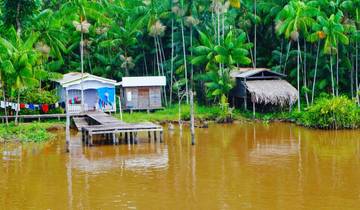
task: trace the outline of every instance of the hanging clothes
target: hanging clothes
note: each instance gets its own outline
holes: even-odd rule
[[[45,113],[48,113],[49,109],[49,105],[48,104],[45,104],[41,105],[41,111]]]
[[[20,104],[20,109],[24,109],[25,108],[25,104],[21,103]]]
[[[5,102],[4,101],[0,101],[0,108],[5,108]]]
[[[29,104],[29,109],[31,110],[35,110],[35,108],[34,104]]]

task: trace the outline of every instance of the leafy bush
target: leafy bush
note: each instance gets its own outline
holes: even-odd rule
[[[316,101],[314,105],[311,106],[307,109],[298,117],[298,121],[305,126],[326,129],[336,129],[353,128],[357,128],[360,124],[360,110],[356,103],[344,96],[339,97],[327,98],[321,98]]]
[[[0,142],[3,141],[13,141],[15,140],[23,142],[41,142],[49,140],[53,137],[53,134],[49,133],[46,128],[48,128],[54,125],[55,124],[49,123],[31,123],[27,124],[21,124],[18,126],[13,125],[15,124],[11,124],[8,126],[4,125],[0,125]]]

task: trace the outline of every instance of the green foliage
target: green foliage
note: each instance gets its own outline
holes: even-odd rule
[[[54,104],[59,101],[59,98],[56,92],[56,90],[48,91],[36,88],[29,88],[21,92],[21,102],[24,103],[43,104]]]
[[[298,117],[298,121],[305,126],[326,129],[336,129],[353,128],[357,128],[360,124],[360,109],[355,102],[351,100],[344,96],[329,98],[321,98],[316,101],[314,105],[311,106],[307,109]]]
[[[55,125],[54,123],[30,123],[28,124],[22,124],[18,126],[13,125],[15,124],[11,124],[8,126],[4,125],[0,125],[0,142],[3,141],[10,141],[31,142],[42,142],[50,140],[54,137],[54,135],[48,132],[47,129]]]

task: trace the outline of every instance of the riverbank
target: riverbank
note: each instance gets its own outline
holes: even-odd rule
[[[0,142],[16,141],[21,142],[43,142],[51,140],[55,136],[52,131],[56,130],[63,129],[65,125],[64,122],[58,121],[51,121],[47,122],[40,122],[22,123],[16,126],[11,122],[8,127],[4,124],[0,124]]]
[[[123,121],[131,123],[144,122],[148,121],[152,122],[161,123],[178,122],[179,118],[179,108],[178,104],[164,109],[150,112],[138,111],[140,112],[126,112],[122,114]],[[195,117],[197,121],[205,122],[206,121],[214,121],[221,122],[224,118],[229,117],[228,113],[224,113],[224,111],[218,106],[206,107],[208,106],[198,106],[198,104],[195,108]],[[181,121],[188,121],[190,118],[190,105],[181,105]],[[246,120],[238,110],[232,110],[231,117],[233,120],[242,121]],[[116,114],[115,117],[120,118],[120,114]]]

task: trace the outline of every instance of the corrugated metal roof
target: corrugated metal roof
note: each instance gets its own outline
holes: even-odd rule
[[[236,78],[246,78],[250,77],[259,73],[266,72],[267,72],[274,75],[282,77],[287,77],[285,76],[287,75],[276,72],[270,70],[265,68],[255,68],[257,69],[249,68],[240,68],[235,70],[230,73],[230,76]]]
[[[59,85],[66,86],[67,86],[75,84],[79,84],[81,81],[82,74],[79,72],[72,72],[65,74],[62,79],[58,80],[55,81],[61,84]],[[83,81],[86,80],[86,81],[93,80],[105,83],[107,83],[115,85],[118,83],[114,80],[109,79],[93,75],[88,73],[84,73],[83,76]]]
[[[161,86],[166,86],[166,77],[164,76],[146,76],[142,77],[123,77],[121,83],[118,83],[124,87],[142,87]]]

